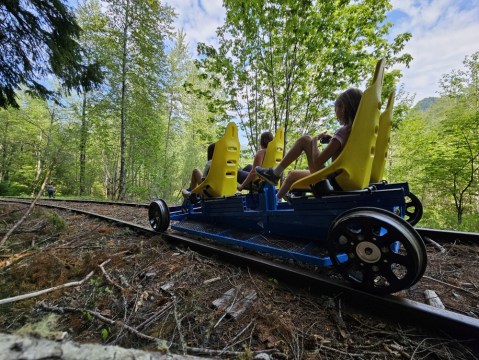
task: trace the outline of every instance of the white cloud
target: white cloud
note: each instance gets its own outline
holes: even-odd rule
[[[196,46],[198,42],[202,42],[213,45],[217,43],[216,33],[216,29],[224,24],[225,10],[222,5],[222,0],[166,0],[167,4],[174,8],[178,16],[175,23],[175,27],[179,29],[183,29],[187,36],[187,41],[189,42],[192,53],[196,55]]]
[[[402,68],[404,75],[402,79],[407,92],[416,93],[416,100],[431,96],[436,96],[439,89],[439,81],[442,75],[450,73],[454,69],[460,69],[465,56],[470,55],[479,50],[479,43],[476,39],[479,32],[479,0],[466,1],[448,0],[420,1],[404,0],[392,0],[394,10],[399,10],[408,16],[401,16],[395,24],[394,33],[409,31],[414,36],[405,47],[405,51],[411,54],[414,59],[411,63],[409,69]]]
[[[449,73],[454,69],[462,68],[462,63],[466,55],[470,55],[479,50],[479,43],[476,39],[479,32],[479,0],[392,0],[393,13],[403,15],[394,20],[393,35],[407,31],[412,33],[413,37],[406,45],[405,51],[411,54],[414,59],[411,63],[409,68],[401,68],[404,74],[402,81],[407,92],[416,94],[416,100],[431,96],[437,96],[438,84],[442,75]],[[166,0],[168,4],[175,8],[178,15],[175,26],[185,31],[192,53],[196,55],[196,43],[201,42],[217,46],[216,29],[224,24],[225,10],[222,5],[222,0]]]

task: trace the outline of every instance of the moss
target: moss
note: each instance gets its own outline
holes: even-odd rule
[[[53,340],[59,340],[63,339],[66,334],[62,331],[58,331],[58,322],[60,315],[52,314],[51,313],[46,316],[36,323],[27,323],[22,327],[13,333],[20,336],[33,336]]]
[[[61,233],[68,228],[68,225],[66,221],[60,216],[55,212],[49,212],[46,217],[47,217],[48,224],[52,226],[54,229],[54,233]]]

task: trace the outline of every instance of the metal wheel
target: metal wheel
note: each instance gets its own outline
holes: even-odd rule
[[[405,196],[406,205],[405,214],[405,219],[409,224],[414,225],[418,223],[422,217],[423,213],[423,209],[422,204],[418,198],[412,193],[410,193]]]
[[[421,237],[412,226],[404,220],[385,210],[376,208],[357,208],[346,212],[336,219],[333,223],[328,236],[328,250],[331,260],[343,277],[360,289],[370,292],[383,294],[396,292],[411,287],[423,276],[427,263],[427,256],[425,247]],[[343,261],[338,260],[341,254],[347,254],[347,260]]]
[[[149,221],[153,229],[158,232],[163,232],[167,230],[169,226],[170,222],[170,216],[169,209],[166,203],[162,198],[151,203],[148,211]]]

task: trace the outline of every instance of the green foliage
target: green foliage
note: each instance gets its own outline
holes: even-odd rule
[[[3,2],[1,6],[2,20],[0,24],[0,32],[2,39],[0,43],[0,77],[2,81],[0,87],[0,108],[19,107],[15,93],[21,86],[25,86],[31,94],[35,94],[47,98],[54,98],[55,91],[44,86],[44,79],[52,75],[56,76],[62,83],[65,90],[69,91],[73,89],[89,89],[101,82],[101,74],[98,63],[84,65],[82,61],[82,50],[77,41],[81,30],[77,23],[73,14],[63,2],[59,0],[44,1],[40,0],[25,1]]]
[[[93,316],[87,311],[83,311],[83,315],[88,321],[92,321],[93,320]]]
[[[107,328],[102,328],[100,333],[101,335],[102,341],[105,342],[108,338],[110,335],[111,330],[110,327],[105,327]]]
[[[412,37],[408,33],[400,34],[389,43],[387,37],[391,23],[385,22],[387,12],[391,7],[389,1],[340,1],[320,2],[290,0],[286,1],[263,1],[247,2],[225,1],[226,13],[226,24],[217,31],[220,44],[218,48],[202,44],[197,45],[201,58],[197,63],[201,70],[200,76],[210,82],[211,88],[196,93],[209,100],[210,108],[223,115],[228,111],[233,112],[240,121],[240,126],[245,132],[254,153],[256,149],[256,139],[264,129],[276,130],[280,126],[285,127],[286,139],[290,134],[293,138],[302,133],[314,133],[321,128],[330,127],[334,118],[331,108],[331,102],[339,92],[372,76],[372,70],[377,59],[385,57],[389,64],[402,63],[409,64],[411,56],[402,53],[405,43]],[[388,95],[401,75],[397,70],[388,75],[385,88]],[[224,96],[218,97],[214,89],[224,89]]]
[[[427,100],[410,112],[393,137],[392,150],[393,167],[391,173],[391,181],[408,181],[414,192],[420,195],[425,209],[423,224],[427,226],[453,228],[473,231],[477,231],[477,220],[473,220],[470,216],[477,213],[478,196],[479,152],[479,110],[477,105],[479,101],[478,78],[479,52],[464,60],[465,71],[455,71],[443,76],[441,82],[442,96],[431,101]],[[427,107],[423,106],[427,102]]]
[[[59,216],[56,212],[48,212],[46,217],[49,224],[53,225],[55,234],[56,233],[60,233],[67,229],[68,228],[68,224],[63,217]]]
[[[0,148],[1,152],[0,163],[0,181],[23,184],[29,187],[29,193],[36,193],[48,168],[52,166],[58,154],[61,154],[62,145],[57,136],[58,132],[57,115],[55,105],[46,103],[38,99],[33,99],[24,94],[19,93],[22,106],[18,109],[9,108],[4,110],[0,110]]]
[[[438,102],[438,98],[436,97],[429,97],[424,99],[423,99],[416,104],[415,107],[417,110],[422,111],[426,111],[432,106]]]
[[[0,196],[23,196],[28,194],[29,190],[28,186],[24,184],[16,182],[9,182],[5,181],[0,183]]]
[[[219,47],[199,43],[200,59],[194,61],[188,50],[185,33],[172,31],[173,9],[156,0],[151,1],[87,0],[78,9],[77,20],[84,32],[66,29],[81,46],[76,47],[74,61],[81,61],[74,80],[70,71],[62,72],[63,82],[72,84],[83,76],[89,65],[101,64],[106,81],[102,87],[83,86],[84,93],[63,99],[62,106],[32,98],[19,92],[19,109],[0,109],[0,195],[31,195],[39,187],[48,168],[53,168],[51,179],[58,191],[67,196],[82,195],[115,199],[124,191],[125,198],[141,201],[161,197],[172,203],[180,202],[179,189],[188,187],[193,167],[204,168],[207,145],[222,136],[226,122],[237,118],[250,144],[241,157],[245,165],[256,150],[258,136],[264,130],[285,126],[287,137],[294,139],[303,134],[336,127],[331,102],[339,92],[350,86],[362,86],[371,75],[377,58],[385,57],[389,66],[399,63],[408,65],[412,57],[403,51],[411,36],[408,32],[391,39],[388,34],[393,25],[385,21],[391,2],[374,0],[317,2],[288,0],[284,1],[224,2],[227,12],[226,24],[218,29]],[[402,74],[397,69],[386,72],[383,89],[383,101],[394,90],[396,94],[390,163],[386,172],[388,181],[408,181],[412,191],[422,199],[425,208],[421,226],[477,230],[478,176],[478,53],[466,57],[463,70],[454,70],[441,79],[442,97],[422,100],[411,112],[413,97],[396,85]],[[110,290],[98,283],[97,296]],[[50,4],[52,10],[61,2],[55,1]],[[52,220],[60,230],[62,221]],[[71,65],[67,60],[61,69]],[[305,166],[299,160],[296,166]]]
[[[254,353],[250,348],[246,347],[244,347],[244,351],[238,357],[239,360],[250,360],[254,359]]]
[[[279,283],[277,279],[275,278],[270,278],[269,277],[268,282],[275,287],[278,286]]]
[[[199,88],[205,87],[197,80],[196,71],[183,33],[172,34],[171,28],[173,10],[157,1],[144,2],[133,0],[127,3],[113,0],[105,2],[103,8],[97,0],[86,1],[79,11],[79,21],[85,32],[82,42],[90,51],[91,61],[101,61],[108,68],[106,79],[111,86],[89,92],[82,103],[73,102],[72,106],[82,123],[71,128],[71,134],[76,138],[74,154],[80,154],[73,161],[75,178],[68,182],[87,195],[93,193],[115,199],[123,193],[126,198],[137,200],[159,197],[169,200],[189,179],[193,167],[202,165],[207,144],[214,139],[215,126],[208,120],[212,117],[203,101],[199,101],[185,90],[183,84],[188,79]],[[165,53],[165,40],[171,36],[175,40],[169,53]]]

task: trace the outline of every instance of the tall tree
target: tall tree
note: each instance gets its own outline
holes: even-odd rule
[[[52,163],[58,148],[56,139],[58,119],[55,110],[44,101],[39,99],[33,99],[23,93],[19,93],[22,106],[18,109],[9,108],[0,111],[0,126],[2,130],[2,142],[0,146],[2,154],[2,160],[0,169],[1,179],[7,192],[9,188],[28,194],[35,191],[46,169]]]
[[[452,100],[451,108],[447,111],[445,119],[441,123],[442,127],[441,136],[447,144],[447,148],[441,147],[437,154],[435,165],[442,163],[441,169],[447,169],[444,176],[448,184],[447,188],[454,200],[458,224],[461,225],[466,205],[477,188],[479,181],[479,63],[479,51],[470,56],[466,56],[464,63],[464,70],[454,70],[449,74],[443,76],[440,82],[442,95]],[[475,201],[475,207],[479,204],[476,192]]]
[[[104,56],[102,51],[105,47],[106,39],[106,31],[107,19],[101,10],[101,3],[97,0],[88,0],[83,2],[77,11],[77,15],[79,23],[82,27],[83,31],[80,38],[80,42],[84,49],[84,59],[87,64],[97,63],[101,64],[105,62],[103,58]],[[92,88],[83,90],[79,116],[81,123],[80,128],[79,149],[80,153],[79,160],[79,194],[84,196],[87,192],[87,145],[89,134],[89,130],[91,127],[91,115],[95,109],[94,104],[90,104],[91,100],[98,104],[98,98],[99,92],[96,92],[95,97],[89,95],[97,88]]]
[[[440,82],[441,97],[425,109],[417,108],[410,112],[399,126],[393,137],[393,181],[409,181],[413,189],[419,190],[425,209],[425,217],[424,221],[427,226],[460,228],[466,230],[472,230],[478,227],[477,217],[472,216],[478,209],[479,159],[479,113],[478,109],[479,99],[479,83],[478,79],[479,61],[479,52],[465,58],[463,70],[453,70],[448,74],[443,75]]]
[[[189,51],[189,45],[186,41],[186,34],[180,29],[176,34],[175,41],[168,54],[168,69],[166,79],[165,93],[166,99],[165,107],[167,119],[167,126],[164,141],[163,158],[158,160],[161,169],[157,183],[160,189],[159,194],[164,198],[170,197],[172,193],[176,193],[190,181],[191,171],[194,167],[202,166],[206,160],[206,149],[208,144],[217,139],[216,126],[222,120],[210,112],[204,100],[198,100],[194,94],[190,92],[191,86],[200,91],[207,89],[207,83],[198,77],[198,71],[194,65],[193,58]]]
[[[408,64],[411,59],[410,55],[401,53],[411,35],[407,33],[398,35],[393,41],[387,41],[387,35],[392,24],[385,21],[387,12],[391,7],[388,0],[336,1],[317,1],[303,0],[238,2],[226,0],[226,24],[217,31],[220,43],[218,49],[199,43],[203,76],[210,77],[212,84],[226,89],[227,97],[220,110],[235,111],[250,141],[254,141],[263,128],[275,129],[280,126],[284,126],[287,138],[289,127],[293,125],[292,131],[309,132],[317,130],[318,125],[326,125],[332,118],[329,104],[339,90],[358,83],[369,76],[376,60],[385,56],[390,64],[398,62]]]
[[[44,79],[52,75],[59,79],[65,91],[88,89],[101,81],[101,73],[97,64],[82,64],[82,49],[77,41],[81,30],[69,8],[61,0],[19,0],[17,1],[1,1],[0,6],[0,70],[0,107],[12,106],[18,108],[15,92],[22,86],[26,87],[30,93],[47,98],[54,98],[58,92],[44,85]]]
[[[162,82],[162,71],[164,67],[164,40],[171,35],[173,17],[174,13],[172,8],[162,4],[157,0],[144,1],[136,0],[108,0],[108,13],[111,20],[111,37],[119,46],[116,50],[115,59],[111,62],[118,80],[120,97],[119,101],[120,129],[120,166],[118,198],[124,199],[127,189],[127,149],[128,105],[132,95],[136,94],[143,102],[143,109],[154,109],[155,103],[158,99],[156,94],[149,91],[158,92]],[[133,141],[137,141],[133,135],[130,139],[130,145],[134,145]],[[137,86],[137,91],[132,90],[133,86]]]

